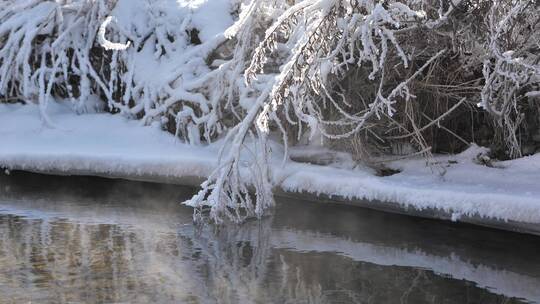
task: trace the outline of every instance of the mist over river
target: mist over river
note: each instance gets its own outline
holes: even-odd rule
[[[192,209],[179,204],[194,193],[195,189],[174,186],[85,177],[59,177],[13,172],[0,178],[0,303],[415,303],[527,303],[540,301],[540,238],[463,225],[388,214],[346,206],[328,205],[282,199],[271,215],[239,225],[195,226],[192,220]]]

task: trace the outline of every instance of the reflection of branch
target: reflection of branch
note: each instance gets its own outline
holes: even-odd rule
[[[408,298],[410,294],[414,289],[418,287],[417,285],[418,285],[420,278],[425,278],[425,271],[423,270],[418,269],[414,271],[416,271],[416,275],[412,281],[408,289],[404,291],[401,297],[400,298],[400,303],[403,304],[409,303]]]
[[[253,222],[242,225],[225,225],[220,227],[210,226],[201,227],[202,230],[193,237],[194,247],[201,250],[200,260],[204,261],[204,266],[209,268],[208,276],[202,278],[206,283],[206,288],[215,299],[221,299],[226,303],[233,303],[241,299],[245,299],[244,303],[252,303],[260,298],[260,287],[265,285],[262,281],[267,278],[267,265],[271,252],[270,241],[272,218],[264,218],[257,222]]]

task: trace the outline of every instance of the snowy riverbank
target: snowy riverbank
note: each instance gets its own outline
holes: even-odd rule
[[[447,170],[443,178],[425,165],[425,160],[421,159],[397,161],[391,164],[392,168],[401,169],[400,173],[384,177],[377,176],[371,169],[354,168],[349,164],[322,166],[289,161],[283,167],[278,154],[273,162],[273,180],[275,187],[288,193],[302,193],[327,197],[338,197],[353,203],[360,200],[397,204],[405,210],[411,206],[416,210],[441,210],[456,221],[468,216],[529,224],[540,227],[540,154],[516,160],[496,163],[494,168],[474,163],[473,158],[483,149],[475,147],[457,156],[436,156],[437,162]],[[197,181],[207,177],[217,164],[218,146],[197,147],[184,144],[157,127],[142,127],[139,121],[128,120],[118,115],[102,114],[76,115],[70,108],[52,103],[47,110],[56,128],[45,128],[40,119],[38,106],[0,105],[0,166],[11,169],[72,174],[71,173],[146,179],[174,182],[187,178]]]

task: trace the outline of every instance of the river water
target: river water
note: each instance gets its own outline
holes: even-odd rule
[[[287,200],[281,200],[272,214],[260,221],[252,221],[240,226],[235,225],[196,227],[192,224],[192,210],[177,203],[193,194],[190,188],[84,177],[56,177],[23,173],[0,176],[0,303],[414,303],[540,303],[540,238],[457,224],[393,215],[351,207]]]

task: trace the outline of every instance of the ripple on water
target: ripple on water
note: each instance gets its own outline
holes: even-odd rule
[[[3,177],[0,181],[11,190],[0,193],[0,303],[238,303],[518,303],[540,301],[540,257],[536,254],[540,239],[467,226],[397,216],[347,207],[327,206],[301,202],[281,201],[273,216],[239,226],[232,225],[196,228],[191,223],[191,210],[177,203],[192,194],[192,189],[120,181],[112,182],[95,178],[56,178],[33,175],[13,175],[8,178]]]

